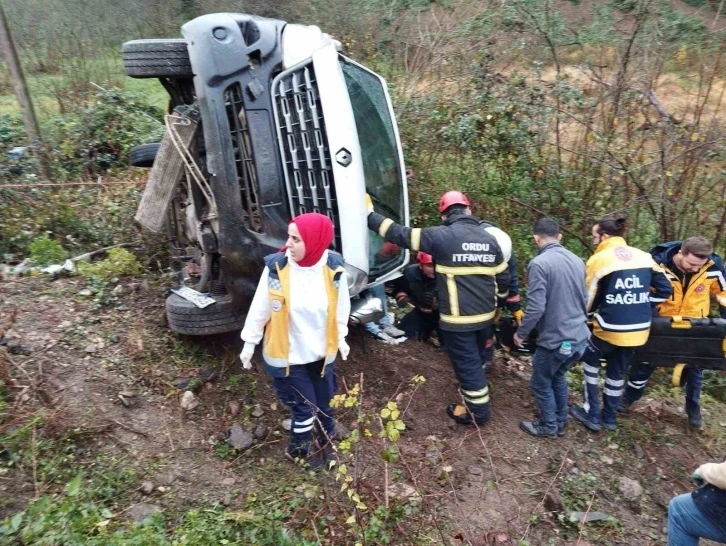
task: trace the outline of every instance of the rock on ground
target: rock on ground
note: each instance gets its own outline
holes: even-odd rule
[[[136,522],[141,522],[153,516],[158,513],[162,510],[160,506],[155,504],[142,503],[134,506],[129,510],[129,515],[132,520]]]
[[[231,426],[229,441],[230,445],[239,451],[247,449],[252,446],[254,440],[253,436],[249,432],[245,431],[241,425],[236,423]]]
[[[620,491],[623,496],[623,498],[629,501],[635,501],[639,500],[643,492],[643,488],[638,481],[625,477],[621,477],[619,480],[619,485]]]

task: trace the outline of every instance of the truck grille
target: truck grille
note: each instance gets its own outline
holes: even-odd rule
[[[258,185],[247,124],[240,84],[236,83],[228,87],[224,93],[225,105],[231,134],[230,135],[234,151],[234,156],[237,173],[237,177],[240,188],[246,223],[250,229],[259,232],[261,227],[261,220],[258,195]]]
[[[330,154],[322,109],[313,67],[311,63],[284,72],[275,78],[273,85],[275,111],[279,141],[290,207],[292,216],[309,212],[316,212],[327,215],[333,221],[335,228],[335,250],[341,249],[340,231]]]

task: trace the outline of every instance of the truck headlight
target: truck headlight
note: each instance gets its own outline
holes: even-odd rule
[[[352,297],[356,295],[364,289],[367,285],[368,277],[367,273],[349,264],[345,263],[344,268],[346,272],[348,280],[349,295]]]

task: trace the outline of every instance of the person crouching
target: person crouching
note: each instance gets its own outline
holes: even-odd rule
[[[286,455],[289,460],[307,463],[311,468],[318,468],[333,457],[331,442],[335,435],[335,423],[330,403],[337,388],[333,365],[339,351],[343,360],[347,359],[349,348],[345,340],[350,309],[347,280],[342,256],[328,249],[333,239],[333,224],[325,215],[310,213],[297,216],[289,225],[287,241],[283,251],[265,257],[265,266],[241,334],[245,343],[240,357],[245,369],[250,369],[252,356],[256,346],[264,337],[263,354],[266,372],[271,376],[279,401],[291,408],[292,424]],[[321,446],[322,460],[311,449],[314,428]]]

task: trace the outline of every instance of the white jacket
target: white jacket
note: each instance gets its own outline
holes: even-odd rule
[[[290,341],[289,356],[289,364],[305,364],[317,361],[325,357],[326,351],[326,330],[328,298],[323,271],[328,259],[327,249],[315,265],[308,267],[301,267],[287,254],[290,271],[289,334]],[[263,339],[264,328],[270,318],[270,307],[268,287],[269,268],[265,267],[259,282],[240,337],[246,342],[242,353],[253,353],[255,346]],[[350,312],[350,301],[346,274],[343,272],[340,277],[336,317],[338,329],[338,347],[346,346],[345,341],[348,331],[348,323]]]

